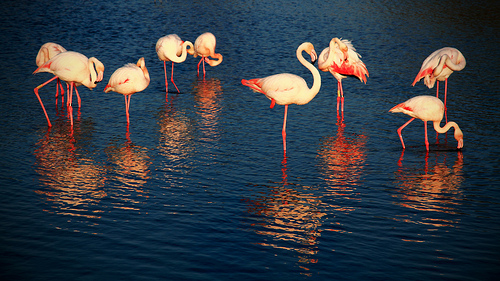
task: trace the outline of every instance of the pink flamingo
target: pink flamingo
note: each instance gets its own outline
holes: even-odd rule
[[[421,95],[410,99],[393,107],[388,111],[393,113],[400,112],[404,113],[412,117],[412,118],[397,130],[404,150],[405,147],[402,135],[402,129],[405,127],[416,118],[420,119],[424,121],[425,135],[425,141],[427,152],[429,149],[429,144],[427,134],[427,121],[432,121],[435,129],[437,133],[445,133],[452,127],[455,129],[454,136],[458,143],[457,149],[461,149],[463,146],[463,134],[456,122],[447,122],[444,127],[440,127],[440,123],[443,118],[444,110],[444,105],[442,101],[436,97],[425,95]]]
[[[166,92],[168,95],[168,87],[166,67],[166,62],[171,60],[172,64],[171,81],[175,87],[178,93],[179,91],[174,81],[173,77],[174,67],[174,63],[180,63],[185,61],[187,54],[187,49],[188,45],[193,50],[193,44],[188,41],[182,41],[178,35],[174,34],[170,34],[159,39],[156,44],[156,51],[160,60],[164,61],[165,78]]]
[[[194,56],[194,57],[201,56],[201,58],[197,66],[198,77],[199,75],[199,71],[200,63],[203,62],[203,76],[205,79],[205,62],[209,64],[211,67],[219,65],[222,61],[224,57],[220,54],[215,52],[216,42],[216,38],[211,32],[207,32],[200,35],[196,40],[194,44],[194,48],[188,50],[188,53]],[[208,58],[209,56],[216,59],[218,60],[211,60]]]
[[[67,106],[72,109],[72,93],[74,88],[77,94],[79,106],[81,101],[76,86],[84,85],[91,90],[97,86],[95,85],[103,79],[104,65],[94,57],[88,58],[84,55],[80,53],[71,51],[67,51],[58,54],[35,70],[33,74],[41,72],[48,72],[54,74],[55,77],[36,87],[34,91],[43,109],[50,128],[51,124],[43,104],[38,93],[38,90],[53,80],[58,78],[70,84],[70,90],[67,101]],[[71,125],[73,125],[73,117],[71,113]]]
[[[308,42],[300,44],[296,52],[296,55],[301,64],[311,71],[314,79],[312,87],[308,88],[306,81],[302,77],[292,74],[286,73],[278,74],[266,77],[247,80],[243,79],[242,84],[249,87],[256,92],[262,93],[271,100],[270,108],[273,108],[276,103],[280,105],[285,105],[284,119],[282,132],[284,153],[286,154],[286,124],[288,105],[291,104],[303,105],[309,102],[316,96],[320,89],[321,85],[321,77],[318,70],[302,56],[302,51],[307,52],[311,57],[313,63],[317,60],[317,55],[312,44]]]
[[[455,71],[461,71],[466,65],[466,59],[458,49],[449,47],[444,47],[434,52],[425,59],[418,74],[417,75],[412,85],[413,86],[424,77],[424,84],[429,88],[433,88],[435,82],[437,81],[437,88],[436,97],[439,97],[439,81],[445,81],[445,88],[444,107],[446,113],[447,107],[446,108],[447,90],[447,78]],[[446,120],[447,122],[447,115]]]
[[[48,42],[41,46],[37,55],[36,60],[36,65],[39,67],[59,53],[67,51],[65,48],[60,45],[56,43]],[[61,89],[61,95],[64,100],[64,90],[59,78],[57,78],[56,89],[56,96],[55,94],[56,100],[59,94],[59,86]]]
[[[127,124],[129,124],[129,115],[130,99],[132,94],[142,91],[147,88],[150,82],[150,78],[149,73],[145,65],[144,57],[141,57],[136,64],[131,63],[127,64],[122,67],[117,69],[111,76],[107,85],[103,91],[107,93],[113,91],[124,95],[125,99],[125,105],[127,121]]]
[[[339,103],[342,103],[341,111],[344,112],[344,97],[342,85],[342,80],[348,76],[354,76],[360,79],[360,81],[366,83],[367,80],[365,75],[369,77],[368,71],[364,63],[360,59],[361,56],[357,53],[355,48],[352,46],[351,42],[345,39],[341,40],[337,38],[333,38],[330,42],[329,46],[322,51],[318,59],[318,68],[323,71],[331,73],[338,81],[337,104],[337,111],[339,111]]]

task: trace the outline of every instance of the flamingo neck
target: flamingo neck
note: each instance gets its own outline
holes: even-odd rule
[[[313,76],[313,83],[312,87],[308,90],[309,95],[311,96],[311,100],[317,95],[321,87],[321,77],[319,72],[317,68],[308,61],[302,56],[302,51],[306,50],[304,44],[303,43],[297,50],[296,55],[298,59],[301,63],[303,65],[309,70],[310,70]]]
[[[206,60],[206,61],[209,65],[213,67],[213,66],[217,66],[218,65],[222,62],[223,58],[224,57],[220,54],[218,53],[214,53],[216,54],[211,55],[212,57],[218,59],[216,60],[212,60],[208,59],[208,56]]]
[[[438,76],[443,70],[443,69],[447,67],[451,70],[454,71],[458,71],[462,70],[465,66],[465,58],[462,58],[458,57],[457,60],[457,64],[454,63],[450,57],[446,54],[441,57],[441,58],[438,65],[434,70],[433,72],[434,76]]]
[[[452,127],[453,127],[455,131],[454,135],[456,139],[463,137],[463,134],[457,123],[451,121],[445,124],[444,127],[440,127],[440,121],[434,121],[433,124],[436,131],[436,132],[441,133],[445,133]]]
[[[192,43],[190,41],[186,41],[180,46],[182,47],[182,51],[180,56],[178,56],[174,55],[171,60],[172,61],[176,63],[180,63],[185,61],[188,53],[189,52],[187,49],[188,45],[190,47],[189,50],[191,50],[194,48]]]

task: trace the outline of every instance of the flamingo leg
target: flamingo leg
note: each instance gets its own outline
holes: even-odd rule
[[[343,113],[344,109],[344,97],[342,83],[343,82],[339,81],[340,85],[340,89],[341,101],[341,110]]]
[[[81,100],[76,86],[74,87],[77,97],[78,101],[79,109],[81,108]]]
[[[206,71],[205,70],[205,59],[203,59],[203,78],[205,78]]]
[[[444,103],[445,119],[446,123],[448,123],[447,118],[447,106],[446,102],[447,98],[447,77],[445,80],[445,90]]]
[[[427,127],[427,121],[424,121],[425,135],[425,143],[427,151],[429,151],[429,144],[428,140]]]
[[[197,74],[199,77],[199,70],[201,62],[204,60],[204,56],[203,58],[202,56],[197,66]]]
[[[48,124],[49,128],[50,127],[52,126],[47,113],[44,106],[42,101],[38,93],[38,90],[44,86],[59,77],[55,76],[54,77],[50,79],[44,83],[40,85],[35,88],[34,87],[34,92],[36,95],[40,103],[46,117]]]
[[[287,115],[288,105],[285,105],[284,121],[283,126],[282,132],[283,142],[284,153],[286,154],[286,127]]]
[[[403,128],[404,128],[416,118],[413,118],[411,119],[401,126],[397,131],[401,141],[403,148],[404,149],[405,149],[404,140],[403,142],[402,132]]]
[[[124,94],[125,100],[126,114],[127,120],[127,124],[131,123],[129,121],[129,113],[130,99],[131,95],[128,95],[128,99],[126,94],[125,96]]]
[[[439,82],[440,81],[436,80],[436,89],[437,89],[436,93],[436,97],[439,98]]]
[[[166,93],[168,96],[168,82],[166,68],[166,61],[164,61],[164,69],[165,79]]]
[[[177,87],[175,83],[173,78],[174,68],[174,62],[172,62],[172,68],[171,77],[171,81],[175,87],[178,93],[180,93],[180,92]]]
[[[68,99],[69,105],[67,106],[68,110],[68,114],[70,115],[70,119],[71,127],[73,127],[73,114],[72,110],[73,110],[72,106],[72,102],[73,88],[77,89],[73,81],[72,83],[71,81],[70,86],[70,90]]]
[[[337,112],[339,111],[339,107],[341,92],[340,93],[341,89],[340,91],[341,87],[341,83],[342,82],[338,81],[338,85],[337,98]]]

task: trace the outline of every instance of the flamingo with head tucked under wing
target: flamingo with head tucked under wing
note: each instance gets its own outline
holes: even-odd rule
[[[41,46],[38,53],[36,57],[36,65],[39,67],[59,53],[67,51],[66,50],[66,49],[60,45],[56,43],[48,42]],[[64,97],[64,90],[61,83],[59,78],[57,78],[56,89],[56,96],[55,94],[56,100],[59,94],[59,86],[61,89],[61,95],[63,99]]]
[[[313,63],[317,60],[317,55],[312,44],[308,42],[300,44],[296,52],[296,55],[301,64],[311,71],[314,79],[312,87],[310,89],[306,82],[302,77],[292,74],[286,73],[278,74],[266,77],[247,80],[243,79],[242,84],[249,87],[254,91],[262,93],[271,100],[271,104],[270,108],[273,108],[275,104],[285,105],[284,119],[282,132],[284,153],[286,154],[286,124],[288,105],[291,104],[303,105],[309,103],[317,94],[321,87],[321,77],[318,70],[302,56],[302,51],[306,51],[311,57]]]
[[[56,76],[33,89],[39,100],[48,122],[49,128],[51,125],[50,121],[43,104],[38,93],[38,90],[53,80],[58,78],[70,84],[70,90],[68,96],[67,103],[68,109],[72,110],[72,93],[74,88],[78,95],[78,93],[76,86],[83,85],[92,90],[103,78],[104,66],[99,60],[94,57],[88,58],[84,55],[80,53],[71,51],[67,51],[58,54],[35,70],[33,74],[41,72],[48,72],[53,74]],[[70,111],[71,121],[71,125],[73,125],[73,117]],[[79,107],[81,100],[78,96]]]
[[[150,82],[150,78],[149,73],[145,65],[144,57],[141,57],[136,64],[130,63],[122,67],[117,69],[111,76],[107,85],[103,91],[107,93],[113,91],[124,95],[125,99],[125,105],[127,121],[127,124],[129,124],[129,113],[130,101],[131,95],[137,92],[143,91],[148,86]]]
[[[164,61],[165,80],[166,90],[167,95],[168,93],[168,85],[166,67],[166,62],[171,60],[172,64],[171,81],[175,87],[178,93],[179,91],[174,81],[173,77],[174,67],[174,63],[180,63],[185,61],[187,54],[187,49],[188,45],[193,50],[193,44],[188,41],[182,41],[178,35],[174,34],[171,34],[166,36],[162,37],[157,41],[155,49],[160,60]]]
[[[207,32],[200,35],[195,41],[193,49],[189,49],[188,53],[194,56],[194,57],[201,56],[201,58],[197,66],[198,77],[199,75],[199,71],[200,63],[204,62],[203,63],[203,76],[205,79],[205,62],[212,66],[216,66],[220,64],[223,60],[223,56],[219,53],[215,53],[216,39],[214,35],[209,32]],[[209,56],[216,59],[218,60],[212,60],[208,58]]]
[[[393,113],[400,112],[405,113],[413,118],[400,127],[397,131],[404,150],[405,147],[402,135],[402,129],[405,127],[416,118],[420,119],[424,121],[426,149],[429,150],[429,144],[427,134],[427,121],[432,121],[436,132],[441,133],[445,133],[452,127],[455,129],[454,136],[458,143],[457,149],[461,149],[463,146],[463,134],[458,125],[454,122],[447,122],[444,127],[440,127],[440,123],[443,118],[444,110],[444,105],[442,101],[436,97],[425,95],[421,95],[410,99],[393,107],[388,111]]]
[[[464,56],[457,48],[445,47],[434,52],[425,59],[418,74],[417,75],[412,85],[413,86],[424,77],[424,84],[429,88],[433,88],[435,82],[437,81],[437,86],[436,97],[439,97],[439,81],[445,81],[445,92],[444,103],[445,113],[447,110],[446,104],[447,94],[447,79],[453,72],[462,70],[466,65],[466,61]],[[446,120],[447,122],[447,115]]]
[[[330,42],[329,46],[322,51],[318,59],[318,68],[323,71],[331,73],[338,81],[337,104],[337,111],[339,111],[339,103],[342,103],[341,110],[343,113],[344,109],[344,97],[342,85],[342,80],[348,76],[354,76],[358,78],[366,84],[367,80],[365,76],[369,76],[368,70],[363,62],[361,61],[360,56],[349,40],[343,39],[333,38]]]

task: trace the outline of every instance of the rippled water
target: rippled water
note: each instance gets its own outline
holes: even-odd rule
[[[5,1],[1,14],[0,87],[0,184],[0,275],[3,280],[358,280],[495,280],[500,272],[500,215],[498,125],[499,84],[498,11],[495,1],[445,1],[435,2],[393,1],[129,1],[39,1],[21,1]],[[336,113],[336,80],[328,73],[322,73],[322,89],[308,105],[289,107],[287,130],[287,156],[283,157],[281,135],[284,106],[269,109],[270,100],[241,85],[240,81],[288,71],[304,77],[312,86],[312,76],[294,57],[298,44],[310,40],[319,54],[333,36],[352,40],[371,74],[366,85],[353,78],[344,79],[345,111],[343,118]],[[431,151],[425,151],[422,122],[416,120],[403,131],[407,148],[403,152],[396,130],[410,117],[386,112],[393,106],[416,95],[436,93],[422,84],[410,86],[424,59],[436,49],[446,46],[458,47],[467,59],[467,67],[449,77],[448,118],[458,123],[464,132],[465,148],[458,152],[453,134],[440,135],[437,143],[430,128]],[[40,91],[53,126],[50,130],[32,88],[50,78],[50,74],[31,74],[36,68],[35,55],[42,44],[50,41],[101,60],[106,67],[104,82],[91,91],[81,86],[82,108],[74,111],[75,124],[71,130],[66,108],[54,102],[54,84],[49,84]],[[225,58],[220,66],[208,67],[206,79],[196,77],[197,59],[190,58],[175,67],[175,81],[181,92],[164,94],[163,66],[153,49],[158,38],[173,33],[193,42],[199,34],[208,31],[217,35],[217,49]],[[147,90],[131,96],[130,125],[127,129],[123,96],[102,91],[113,70],[144,55],[152,80]]]

